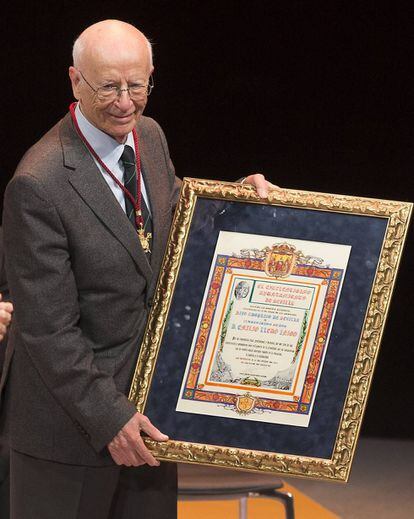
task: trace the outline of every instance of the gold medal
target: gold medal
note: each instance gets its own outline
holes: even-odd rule
[[[145,253],[149,253],[151,252],[150,247],[150,240],[152,237],[152,233],[145,233],[145,231],[142,225],[142,223],[137,231],[137,232],[141,245]]]

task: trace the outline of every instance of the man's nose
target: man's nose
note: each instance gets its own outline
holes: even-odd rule
[[[116,102],[118,107],[122,110],[126,111],[130,108],[132,103],[129,92],[129,89],[125,88],[120,90],[118,97]]]

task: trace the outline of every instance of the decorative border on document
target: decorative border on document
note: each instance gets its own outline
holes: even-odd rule
[[[296,264],[291,274],[305,277],[323,279],[323,284],[328,285],[309,363],[305,381],[300,397],[296,397],[294,402],[279,399],[260,397],[255,398],[250,393],[240,396],[224,391],[220,392],[209,391],[205,386],[204,381],[200,379],[200,372],[212,326],[225,274],[231,274],[233,268],[240,268],[260,272],[265,272],[265,260],[218,255],[217,258],[204,307],[195,347],[192,357],[190,367],[182,394],[183,399],[188,400],[213,403],[231,407],[241,414],[246,414],[254,409],[258,410],[275,411],[297,414],[308,414],[315,391],[327,343],[328,335],[344,272],[340,269]]]

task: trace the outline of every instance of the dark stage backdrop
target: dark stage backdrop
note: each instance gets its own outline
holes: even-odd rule
[[[7,184],[22,153],[64,114],[72,98],[67,75],[73,38],[89,24],[105,18],[118,18],[136,24],[154,42],[156,86],[146,111],[162,125],[167,136],[178,175],[233,180],[252,171],[262,171],[275,183],[287,187],[392,199],[414,200],[413,177],[413,56],[411,49],[414,34],[413,11],[409,2],[361,1],[270,0],[242,1],[123,1],[55,1],[43,0],[39,2],[3,2],[1,17],[1,144],[0,165],[2,188]],[[413,437],[414,407],[411,401],[413,370],[412,314],[413,310],[413,234],[411,230],[390,312],[363,427],[364,435]]]

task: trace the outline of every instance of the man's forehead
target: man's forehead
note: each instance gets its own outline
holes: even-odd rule
[[[125,80],[128,82],[146,81],[150,72],[147,67],[139,67],[121,68],[110,67],[106,68],[100,68],[95,71],[92,78],[97,85],[109,82],[121,82]]]
[[[100,75],[107,74],[112,74],[121,72],[138,72],[150,70],[150,58],[149,53],[146,47],[123,45],[119,45],[109,46],[101,45],[85,51],[82,58],[82,67],[86,69],[91,69]]]

